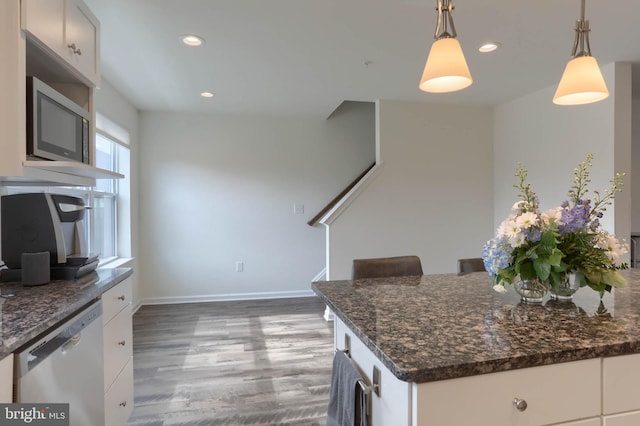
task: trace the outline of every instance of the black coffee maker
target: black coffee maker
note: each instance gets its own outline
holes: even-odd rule
[[[2,258],[9,269],[2,272],[2,281],[20,280],[21,259],[23,253],[50,252],[51,279],[74,279],[93,271],[98,266],[98,255],[89,255],[85,230],[85,204],[82,198],[60,194],[38,193],[27,193],[2,196],[0,200],[1,242]]]

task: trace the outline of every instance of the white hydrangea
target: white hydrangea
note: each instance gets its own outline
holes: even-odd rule
[[[562,224],[561,223],[562,213],[563,209],[561,206],[556,208],[547,210],[541,214],[541,220],[545,226],[549,226],[552,220],[558,225]]]
[[[615,265],[619,265],[622,261],[623,256],[628,253],[628,246],[625,242],[621,242],[614,236],[610,234],[605,231],[600,231],[597,236],[597,240],[596,245],[605,251],[605,254],[610,261]]]

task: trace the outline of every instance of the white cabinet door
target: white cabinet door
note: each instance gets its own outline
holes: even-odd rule
[[[65,39],[66,54],[65,59],[70,63],[83,75],[91,81],[95,85],[99,85],[100,79],[99,52],[99,22],[86,5],[80,0],[66,0]]]
[[[31,37],[60,55],[64,41],[65,0],[22,0],[21,7],[21,23],[22,29],[28,32],[33,37]]]
[[[4,358],[0,360],[0,403],[12,403],[13,373],[13,354],[10,354]]]
[[[636,426],[640,425],[640,410],[635,412],[615,415],[609,416],[604,417],[603,426]]]
[[[635,354],[605,358],[603,360],[603,411],[604,415],[631,411],[640,410],[640,394],[637,389],[640,382],[640,354]]]
[[[53,53],[53,56],[58,56],[73,68],[87,82],[97,87],[100,81],[99,54],[99,21],[82,0],[22,0],[21,7],[21,28],[29,34],[29,39]]]
[[[390,425],[397,426],[410,425],[411,389],[411,384],[397,379],[367,347],[346,326],[340,319],[335,318],[334,327],[337,349],[344,350],[344,334],[349,335],[351,348],[350,353],[353,361],[357,366],[364,379],[371,385],[373,381],[373,373],[374,365],[380,372],[380,396],[372,392],[371,397],[371,426],[385,426]]]

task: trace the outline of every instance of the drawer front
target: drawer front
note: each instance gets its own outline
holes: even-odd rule
[[[604,417],[604,426],[636,426],[640,425],[640,412],[633,412],[629,413],[621,414],[610,416]]]
[[[105,292],[102,297],[103,303],[103,324],[107,324],[111,319],[123,309],[131,304],[132,296],[132,278],[128,278],[117,285]]]
[[[133,410],[134,406],[133,381],[133,360],[131,357],[122,371],[117,377],[113,385],[105,395],[105,426],[121,426],[125,425]]]
[[[115,379],[132,355],[132,320],[131,313],[129,308],[125,308],[112,320],[108,323],[103,332],[104,354],[104,390],[107,391]]]
[[[417,419],[427,419],[416,423],[422,425],[470,425],[517,426],[544,425],[600,416],[601,406],[601,359],[592,359],[469,377],[419,384],[417,388],[416,401]],[[517,399],[524,400],[528,406],[522,411],[518,410],[513,401]]]
[[[601,426],[601,421],[600,417],[596,417],[591,419],[581,420],[573,422],[563,423],[555,425],[556,426]]]
[[[603,358],[603,414],[621,413],[620,412],[640,410],[640,393],[636,390],[640,381],[640,354]]]

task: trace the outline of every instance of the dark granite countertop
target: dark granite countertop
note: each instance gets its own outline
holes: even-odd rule
[[[601,301],[599,293],[584,287],[575,294],[573,302],[557,302],[546,297],[542,305],[523,304],[511,286],[506,294],[496,293],[486,272],[479,272],[459,276],[454,274],[347,281],[313,282],[312,288],[334,312],[366,345],[396,377],[404,381],[421,383],[592,358],[640,353],[640,269],[622,271],[630,286],[605,294]]]
[[[57,280],[41,286],[26,287],[18,283],[4,283],[0,285],[0,295],[5,296],[13,293],[13,297],[3,297],[0,301],[0,360],[21,346],[71,315],[134,273],[131,268],[117,268],[115,269],[99,269],[77,280]]]

